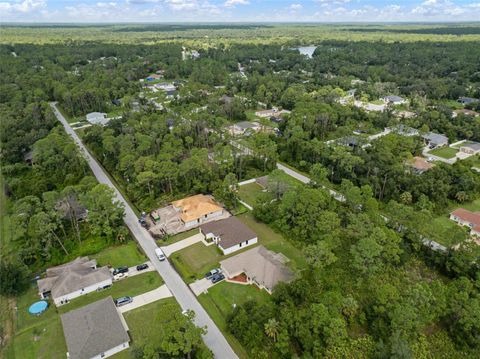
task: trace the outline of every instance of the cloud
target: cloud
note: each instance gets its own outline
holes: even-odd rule
[[[295,4],[291,4],[289,7],[289,9],[295,11],[300,10],[304,7],[302,5],[298,3],[293,3]]]
[[[39,10],[46,7],[47,4],[45,0],[25,0],[21,2],[0,2],[0,12],[11,13],[27,13]]]
[[[247,0],[227,0],[224,4],[225,7],[235,7],[237,5],[248,5],[249,3],[249,1]]]

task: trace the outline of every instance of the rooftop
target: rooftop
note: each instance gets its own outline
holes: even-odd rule
[[[448,138],[444,135],[431,132],[429,132],[423,136],[423,138],[433,143],[439,144],[442,143],[448,143]]]
[[[202,194],[191,196],[183,199],[172,202],[172,205],[177,208],[181,208],[182,212],[181,217],[182,221],[187,222],[197,219],[205,215],[215,212],[224,210],[211,196],[207,196]]]
[[[291,282],[294,278],[294,273],[285,265],[286,259],[283,255],[268,250],[263,246],[258,246],[239,254],[226,259],[220,262],[222,268],[232,276],[244,273],[256,282],[271,291],[280,282]]]
[[[40,292],[43,293],[51,291],[52,296],[56,298],[95,284],[111,278],[111,274],[108,267],[96,268],[96,260],[91,260],[87,257],[79,257],[76,259],[63,265],[47,269],[47,277],[36,281]]]
[[[227,249],[234,246],[257,237],[256,233],[247,226],[241,222],[238,218],[233,216],[228,218],[212,222],[207,223],[199,227],[203,234],[213,233],[216,237],[220,237],[221,239],[219,244],[222,248]]]
[[[240,122],[236,123],[233,125],[244,130],[252,128],[254,128],[258,127],[258,123],[245,121]]]
[[[465,147],[471,149],[475,151],[480,151],[480,143],[476,142],[470,142],[472,143],[461,144],[463,145],[460,147]]]
[[[128,334],[111,296],[83,307],[66,313],[61,315],[61,319],[70,359],[79,359],[92,358],[105,352],[130,340]]]
[[[470,223],[474,225],[474,228],[479,228],[480,230],[480,212],[472,212],[463,208],[459,208],[455,210],[450,214],[462,220]]]

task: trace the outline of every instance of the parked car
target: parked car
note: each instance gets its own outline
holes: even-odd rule
[[[114,276],[121,273],[127,273],[129,270],[130,269],[126,266],[122,266],[120,267],[119,267],[115,269],[114,268],[113,274]]]
[[[142,264],[136,266],[137,271],[141,271],[147,269],[149,267],[147,263]]]
[[[129,296],[124,296],[119,298],[114,301],[116,306],[119,307],[133,302],[133,298]]]
[[[165,260],[165,256],[163,252],[160,248],[156,248],[155,251],[155,253],[157,257],[160,260],[158,261],[163,261]]]
[[[221,273],[219,273],[217,274],[212,277],[211,278],[212,283],[216,283],[226,278],[225,277],[222,273]]]
[[[116,281],[121,279],[126,278],[130,275],[129,274],[128,272],[126,273],[119,273],[115,275],[114,276],[114,280]]]
[[[215,269],[214,269],[205,274],[205,278],[207,279],[211,279],[213,276],[218,274],[221,273],[221,269],[217,268]]]

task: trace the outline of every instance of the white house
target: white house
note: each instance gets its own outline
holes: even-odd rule
[[[87,257],[78,257],[77,259],[63,265],[47,269],[47,273],[46,277],[38,280],[37,283],[41,299],[52,298],[56,306],[62,305],[73,299],[85,294],[99,290],[112,285],[112,276],[110,270],[106,267],[97,268],[97,264],[96,260],[91,260]]]
[[[128,348],[130,339],[128,333],[128,327],[118,311],[111,296],[106,298],[61,315],[61,320],[68,351],[67,356],[68,359],[98,359],[110,357]]]
[[[180,213],[180,218],[186,228],[192,228],[200,224],[207,222],[224,214],[224,209],[219,204],[215,202],[211,196],[207,196],[202,194],[199,194],[172,202],[173,207],[176,212]]]
[[[471,142],[462,145],[459,150],[464,153],[471,155],[473,155],[480,154],[480,143],[476,142]]]
[[[91,112],[93,113],[89,113],[86,115],[86,119],[89,123],[94,124],[99,124],[103,126],[107,124],[109,121],[109,120],[106,113],[96,112]]]
[[[207,241],[212,240],[220,249],[223,253],[225,255],[229,254],[246,247],[257,243],[258,239],[256,233],[244,224],[237,218],[232,216],[228,218],[207,223],[200,226],[200,231],[205,237]]]
[[[463,226],[467,226],[470,230],[471,235],[480,236],[480,212],[472,212],[463,208],[459,208],[450,213],[450,219]]]

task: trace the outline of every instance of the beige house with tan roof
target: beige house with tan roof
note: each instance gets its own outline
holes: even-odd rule
[[[224,214],[224,208],[221,206],[210,196],[199,194],[193,196],[187,197],[183,199],[172,202],[174,209],[180,214],[180,218],[186,229],[191,228],[208,221],[221,216]]]
[[[288,283],[294,279],[294,273],[284,264],[289,261],[283,254],[273,252],[260,245],[244,252],[224,260],[220,262],[221,268],[227,278],[231,279],[244,273],[247,278],[247,283],[257,285],[259,288],[264,289],[271,294],[274,288],[278,283],[283,282]]]
[[[87,257],[78,257],[77,259],[65,264],[47,269],[45,278],[39,279],[37,282],[40,298],[45,299],[51,296],[56,306],[68,303],[68,301],[80,296],[112,285],[112,275],[109,269],[106,267],[97,268],[97,264],[96,260],[91,260]]]

